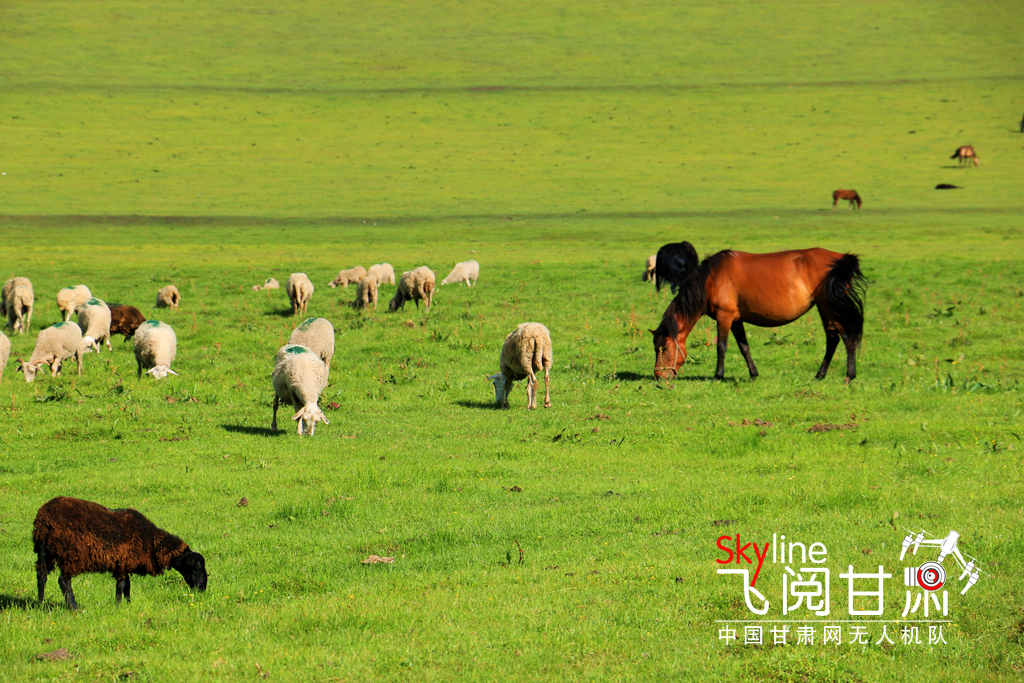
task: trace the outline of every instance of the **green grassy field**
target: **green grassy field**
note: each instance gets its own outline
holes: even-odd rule
[[[9,2],[0,8],[0,275],[30,277],[38,303],[30,335],[16,337],[0,390],[0,664],[9,680],[714,680],[837,681],[1013,680],[1024,671],[1021,397],[1024,275],[1020,74],[1022,8],[1004,3],[809,4],[785,11],[759,3],[552,6],[548,3],[338,4],[315,1],[236,5],[188,2]],[[655,383],[650,333],[671,297],[640,281],[643,261],[663,243],[684,238],[706,254],[726,247],[758,252],[815,245],[860,254],[869,281],[865,337],[854,384],[844,385],[842,350],[825,381],[813,381],[825,344],[815,313],[779,330],[747,329],[761,378],[752,383],[732,343],[723,382],[710,382],[715,357],[710,321],[695,329],[683,378]],[[844,570],[887,566],[886,619],[898,619],[905,603],[898,555],[906,527],[962,532],[961,549],[980,559],[987,574],[963,597],[953,575],[945,645],[869,645],[724,645],[716,620],[750,619],[736,578],[716,575],[719,535],[825,542],[832,576],[832,619],[846,619]],[[38,506],[58,494],[138,509],[207,556],[209,590],[191,594],[177,573],[134,581],[133,603],[116,608],[109,574],[75,579],[80,614],[63,609],[54,573],[44,607],[36,604],[31,524]],[[86,355],[83,373],[23,382],[13,360],[31,354],[37,330],[58,320],[55,291],[83,281],[105,301],[131,303],[178,332],[177,378],[137,381],[131,345],[115,339],[113,354]],[[321,405],[337,404],[313,438],[270,432],[272,358],[295,325],[284,292],[251,292],[251,285],[305,271],[317,287],[309,311],[335,323],[337,351]],[[481,262],[479,287],[439,287],[432,312],[385,313],[393,287],[383,287],[378,311],[358,314],[345,305],[356,293],[325,286],[340,268],[389,261],[400,272],[426,263],[441,277],[467,257]],[[554,337],[553,409],[527,412],[524,387],[514,389],[510,411],[495,411],[489,382],[505,334],[527,319],[546,323]],[[766,564],[759,582],[779,620],[783,568]],[[831,190],[854,186],[866,200],[862,211],[831,210]],[[180,311],[154,311],[155,290],[172,281],[183,291]],[[982,166],[960,170],[948,156],[962,143],[976,146]],[[73,658],[53,663],[34,657],[62,646]],[[370,553],[395,557],[392,565],[362,565]]]

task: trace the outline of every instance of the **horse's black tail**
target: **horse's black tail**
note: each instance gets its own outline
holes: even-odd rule
[[[824,281],[825,292],[835,319],[843,328],[854,347],[859,345],[863,334],[864,318],[864,299],[865,279],[860,270],[858,256],[848,253],[835,260]]]

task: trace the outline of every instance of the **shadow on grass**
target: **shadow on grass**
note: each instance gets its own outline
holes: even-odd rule
[[[222,427],[227,432],[269,437],[277,437],[286,433],[281,430],[274,431],[269,428],[227,424],[223,424]]]
[[[490,410],[499,410],[494,401],[481,401],[459,400],[454,402],[457,405],[468,408]]]
[[[663,383],[663,380],[658,380],[653,377],[653,373],[647,374],[641,374],[629,372],[617,372],[616,379],[627,381],[647,381],[651,383],[659,385]],[[708,376],[690,375],[684,374],[673,378],[669,383],[682,382],[708,382],[715,381],[712,377]],[[731,381],[736,382],[728,377],[721,380],[727,382]]]
[[[38,601],[34,599],[16,597],[4,594],[0,594],[0,612],[8,611],[12,609],[19,609],[24,610],[33,607],[39,607]],[[52,605],[45,603],[41,606],[45,609],[53,609]]]
[[[289,318],[296,317],[296,314],[289,308],[287,309],[280,309],[271,313],[276,316],[284,318]]]

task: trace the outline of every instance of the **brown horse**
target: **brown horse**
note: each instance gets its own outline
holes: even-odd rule
[[[965,164],[969,166],[972,159],[975,166],[980,165],[980,161],[972,145],[960,146],[950,158],[953,159],[958,159],[958,165],[963,166]]]
[[[835,209],[839,200],[848,200],[850,203],[850,208],[861,208],[862,201],[856,190],[848,190],[840,189],[834,191],[832,194],[834,202],[833,203],[833,209]]]
[[[863,333],[863,279],[857,255],[839,253],[819,248],[762,254],[755,254],[726,250],[712,255],[696,266],[696,252],[689,243],[683,242],[693,257],[687,266],[665,276],[678,293],[666,310],[658,328],[651,331],[655,350],[655,377],[670,379],[676,377],[686,359],[686,339],[701,316],[706,315],[717,322],[717,365],[715,379],[723,378],[728,335],[731,330],[746,361],[751,379],[759,375],[750,354],[743,323],[766,327],[778,327],[795,321],[817,305],[826,336],[825,358],[815,377],[824,379],[840,339],[844,342],[847,353],[847,383],[856,377],[856,350]]]

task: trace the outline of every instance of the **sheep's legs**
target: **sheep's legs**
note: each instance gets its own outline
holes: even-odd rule
[[[545,382],[545,400],[544,407],[547,408],[553,407],[550,398],[550,385],[549,368],[545,366],[544,370]]]
[[[531,371],[527,378],[528,409],[528,410],[532,410],[536,409],[537,398],[538,382],[535,374]]]
[[[130,594],[130,576],[127,575],[123,578],[116,581],[116,591],[115,600],[117,604],[121,603],[122,595],[127,603],[131,601]]]
[[[77,373],[80,377],[82,373],[82,365],[83,353],[80,349],[76,354],[77,368]],[[100,346],[97,344],[97,353],[99,353]]]
[[[43,541],[37,552],[37,576],[38,598],[41,604],[43,601],[49,572],[52,567],[46,551],[45,541]]]
[[[78,606],[74,596],[73,590],[70,577],[62,571],[58,579],[58,583],[64,595],[66,603],[69,609],[73,610],[77,610]]]
[[[277,431],[277,420],[276,418],[280,400],[275,394],[273,405],[273,413],[271,429],[272,433]]]

